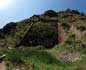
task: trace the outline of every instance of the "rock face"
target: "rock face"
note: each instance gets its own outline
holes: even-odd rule
[[[58,23],[58,30],[57,28],[58,32],[58,43],[61,43],[65,41],[66,37],[66,33],[61,25],[61,23]]]
[[[20,44],[16,46],[18,46],[22,45],[27,46],[39,45],[48,46],[49,47],[50,46],[54,46],[52,45],[58,44],[65,41],[66,34],[62,26],[61,27],[61,23],[58,23],[58,13],[55,12],[51,10],[47,11],[43,14],[41,15],[35,15],[29,18],[31,19],[29,19],[30,21],[28,24],[30,23],[33,24],[29,29],[30,24],[27,28],[26,33],[22,33],[24,34],[23,37],[19,43]],[[53,38],[54,33],[56,33],[58,34],[54,37]],[[45,32],[47,37],[45,37],[45,33],[44,35]],[[53,35],[52,35],[52,31],[53,31]],[[53,36],[49,37],[51,35]],[[41,24],[38,24],[39,23]],[[38,38],[40,39],[37,39]]]
[[[57,38],[58,34],[57,29],[58,29],[57,25],[58,21],[57,17],[58,17],[57,13],[51,10],[48,11],[44,13],[46,14],[39,15],[35,15],[31,17],[30,16],[30,21],[32,22],[28,22],[32,24],[30,28],[29,29],[30,24],[27,28],[26,33],[24,33],[23,38],[21,40],[19,45],[29,46],[38,45],[42,45],[48,47],[52,46],[56,44],[55,41],[56,43],[58,36]]]
[[[47,26],[48,24],[51,24],[51,25],[49,25],[49,27],[46,27],[46,25],[44,25],[45,23],[37,23],[32,26],[32,28],[30,29],[31,30],[27,32],[23,39],[22,39],[22,41],[20,42],[20,45],[29,46],[29,45],[32,46],[33,45],[34,46],[35,45],[36,46],[36,45],[43,45],[43,46],[50,47],[51,46],[51,47],[54,46],[55,44],[58,44],[64,42],[66,38],[66,33],[61,25],[61,23],[58,23],[58,21],[57,22],[52,22],[52,23],[48,21]],[[38,24],[41,24],[38,26]],[[53,33],[52,31],[54,31]],[[56,33],[56,35],[54,33]],[[54,27],[52,28],[52,27]],[[43,33],[43,32],[45,32]],[[55,25],[54,25],[55,24]],[[43,25],[43,26],[42,25]],[[54,29],[53,29],[54,28]],[[44,34],[45,33],[45,34]],[[54,35],[55,35],[55,36]],[[47,37],[46,37],[47,36]],[[54,36],[54,37],[53,37]]]

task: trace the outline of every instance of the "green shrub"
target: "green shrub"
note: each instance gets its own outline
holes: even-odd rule
[[[45,16],[54,17],[59,15],[55,12],[56,11],[51,10],[49,10],[45,12],[44,14]]]
[[[12,34],[10,33],[14,34],[14,31],[16,27],[16,23],[12,22],[11,22],[7,24],[3,27],[2,32],[5,34]]]
[[[86,25],[84,24],[79,24],[77,28],[81,31],[82,31],[86,30]]]

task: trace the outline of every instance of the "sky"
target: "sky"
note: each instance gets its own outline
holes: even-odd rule
[[[47,10],[51,10],[60,11],[68,9],[76,9],[80,11],[85,13],[86,11],[86,0],[11,0],[11,2],[7,5],[1,8],[0,9],[0,28],[1,28],[9,22],[14,22],[22,20],[28,18],[33,15],[36,14],[41,14]],[[7,1],[8,0],[4,0],[4,3],[6,1],[7,4]],[[1,3],[2,0],[0,0]]]

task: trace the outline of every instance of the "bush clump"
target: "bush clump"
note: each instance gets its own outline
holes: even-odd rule
[[[56,11],[51,10],[49,10],[45,12],[44,14],[45,16],[54,17],[59,15],[55,12]]]
[[[12,22],[11,22],[7,24],[3,27],[2,31],[4,34],[8,34],[12,32],[14,32],[12,31],[16,29],[16,23]]]
[[[80,24],[76,27],[81,31],[82,31],[86,30],[86,25],[84,24]]]

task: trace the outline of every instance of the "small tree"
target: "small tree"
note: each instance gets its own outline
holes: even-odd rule
[[[16,23],[12,22],[11,22],[7,24],[3,27],[2,32],[5,34],[9,34],[12,30],[13,29],[17,28],[16,27]]]
[[[72,10],[71,12],[75,14],[79,14],[81,13],[77,10]]]
[[[56,11],[51,10],[49,10],[45,12],[44,14],[45,16],[54,17],[59,15],[55,12]]]

